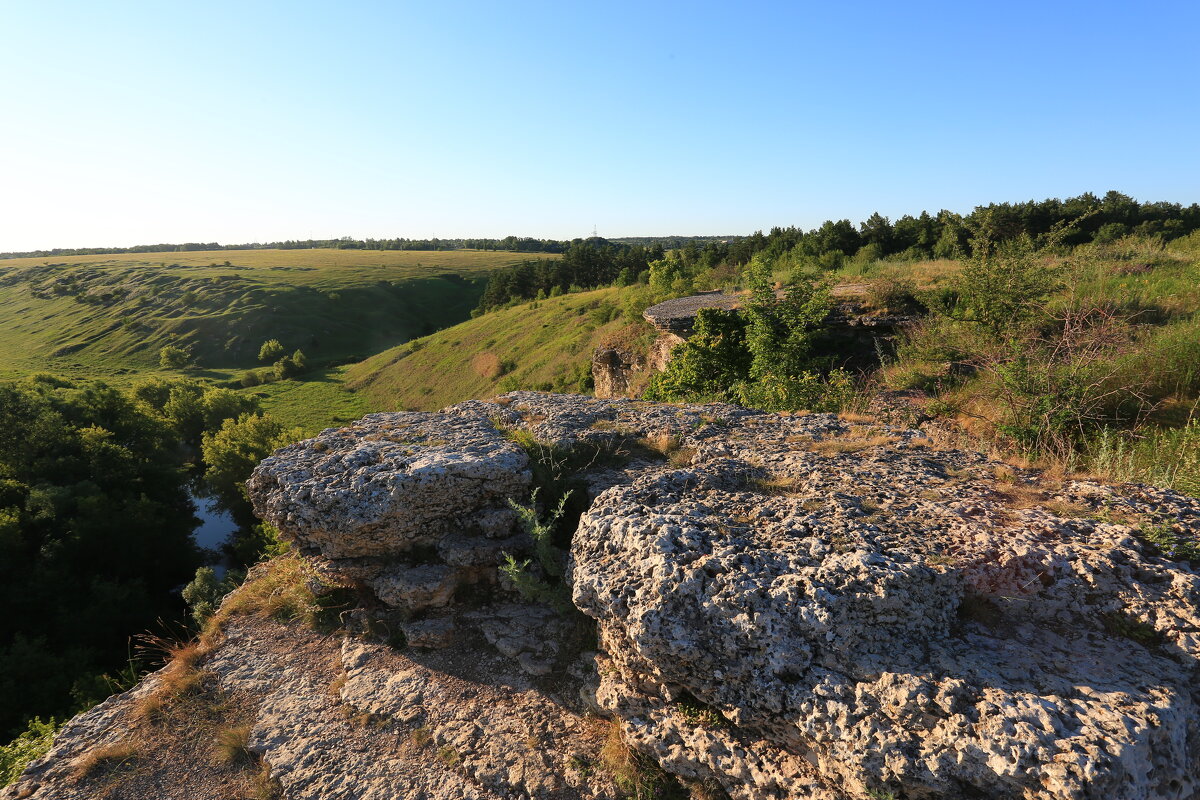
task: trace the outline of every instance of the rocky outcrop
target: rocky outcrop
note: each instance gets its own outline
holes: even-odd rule
[[[1197,789],[1197,697],[1192,687],[1200,644],[1200,583],[1188,566],[1157,553],[1111,513],[1160,521],[1188,538],[1200,531],[1200,511],[1194,502],[1165,492],[1082,483],[1042,490],[1013,473],[1013,490],[1057,492],[1044,506],[1018,507],[998,483],[997,466],[977,454],[933,451],[917,432],[844,423],[826,414],[786,418],[727,407],[674,407],[519,394],[506,405],[469,404],[448,410],[440,443],[422,448],[432,463],[463,448],[454,437],[465,421],[491,418],[560,448],[606,447],[666,437],[691,463],[644,463],[636,469],[596,471],[591,506],[581,520],[571,554],[575,605],[599,622],[601,645],[599,703],[624,723],[629,738],[669,770],[689,779],[719,783],[734,798],[859,797],[890,790],[911,798],[975,793],[990,797],[1190,797]],[[405,586],[396,597],[444,593],[440,570]],[[493,513],[491,494],[457,504],[460,514]],[[493,441],[496,462],[524,476],[521,460]],[[268,499],[285,492],[256,478],[255,489]],[[262,507],[286,531],[292,518],[271,515],[274,499]]]
[[[255,710],[249,747],[277,771],[285,797],[609,797],[616,791],[597,759],[601,733],[587,722],[588,707],[612,718],[630,745],[686,783],[739,800],[864,800],[881,797],[1088,800],[1200,796],[1200,579],[1191,565],[1200,531],[1200,500],[1143,486],[1052,480],[966,451],[937,448],[918,431],[818,414],[782,417],[725,405],[683,406],[515,392],[495,401],[463,403],[438,414],[379,415],[281,451],[261,465],[250,485],[255,507],[329,573],[352,576],[370,601],[350,615],[367,630],[399,624],[410,645],[401,651],[355,636],[337,636],[334,676],[287,656],[285,628],[239,628],[205,666]],[[574,605],[596,623],[597,642],[589,642],[570,614],[521,601],[495,568],[502,554],[531,550],[506,501],[527,502],[535,471],[544,477],[548,465],[569,475],[584,502],[566,570]],[[456,778],[417,769],[409,754],[328,718],[338,702],[383,720],[380,729],[435,741]],[[55,764],[82,753],[85,726],[78,720],[67,738],[14,789],[56,798]],[[119,723],[125,699],[94,710],[89,737]]]
[[[693,335],[697,313],[704,309],[734,310],[743,307],[746,295],[713,291],[664,301],[646,309],[642,315],[655,329],[657,336],[645,354],[607,347],[598,348],[593,355],[592,372],[596,396],[602,398],[633,397],[631,387],[643,385],[640,379],[648,369],[651,373],[665,370],[675,347]],[[884,312],[868,307],[863,298],[867,284],[846,284],[832,288],[834,303],[822,326],[817,351],[833,356],[840,365],[853,367],[878,363],[878,340],[888,340],[903,326],[914,322],[916,318],[912,313]]]
[[[667,300],[647,308],[643,313],[644,318],[649,322],[661,333],[671,333],[684,339],[691,336],[697,313],[703,309],[714,309],[729,310],[741,307],[745,298],[741,295],[716,291],[711,291],[689,296]]]
[[[330,574],[369,587],[378,600],[396,612],[394,622],[412,642],[445,647],[453,641],[454,622],[443,614],[457,593],[471,586],[495,584],[505,552],[521,555],[530,543],[518,537],[509,501],[529,496],[531,479],[526,452],[502,435],[486,415],[443,415],[412,413],[370,414],[351,427],[323,431],[318,437],[284,448],[262,462],[248,483],[256,514],[285,533],[304,553],[319,555]]]
[[[138,714],[138,702],[157,688],[162,673],[150,676],[135,690],[115,697],[75,719],[58,734],[52,753],[30,767],[20,781],[0,791],[5,800],[94,800],[98,798],[162,800],[274,797],[289,800],[503,800],[514,797],[618,800],[613,783],[593,766],[606,734],[603,721],[570,709],[579,704],[547,682],[537,684],[483,641],[467,640],[459,651],[403,651],[357,638],[320,636],[301,627],[245,618],[228,627],[223,642],[204,663],[205,692],[152,725]],[[213,742],[230,729],[243,731],[246,751],[270,769],[270,782],[256,781],[257,769],[212,756]],[[96,762],[96,753],[121,753],[122,764],[102,765],[84,776],[84,765]],[[231,719],[216,723],[216,715],[232,715]]]
[[[639,378],[647,372],[647,358],[626,348],[608,346],[597,348],[593,354],[591,372],[593,379],[593,390],[596,397],[609,398],[630,396]]]

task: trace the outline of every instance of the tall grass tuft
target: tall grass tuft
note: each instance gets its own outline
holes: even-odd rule
[[[1185,426],[1178,428],[1160,428],[1141,436],[1108,428],[1102,429],[1086,445],[1084,456],[1090,470],[1115,480],[1140,482],[1173,488],[1185,494],[1200,497],[1200,419],[1193,417]]]

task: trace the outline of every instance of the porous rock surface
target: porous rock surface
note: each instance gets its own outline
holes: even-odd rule
[[[669,770],[689,779],[719,784],[735,798],[864,797],[892,792],[904,797],[1193,797],[1197,793],[1198,725],[1195,684],[1200,628],[1200,583],[1189,565],[1158,551],[1138,535],[1138,525],[1160,524],[1186,540],[1200,532],[1200,504],[1167,491],[1079,482],[1051,485],[968,452],[934,450],[920,432],[850,423],[829,415],[777,416],[725,406],[689,407],[518,393],[498,403],[466,402],[441,415],[454,431],[468,418],[526,432],[557,447],[616,452],[636,441],[669,441],[673,462],[637,461],[589,470],[593,499],[575,534],[571,562],[575,605],[600,623],[600,704],[624,723],[629,738]]]
[[[628,743],[689,785],[740,800],[909,798],[1118,799],[1200,797],[1200,581],[1190,562],[1200,530],[1200,501],[1151,487],[1048,478],[962,450],[936,448],[924,432],[819,414],[773,415],[722,405],[682,406],[522,392],[426,414],[378,415],[280,451],[260,467],[249,485],[257,511],[332,572],[356,577],[377,605],[354,613],[401,626],[411,646],[403,652],[349,637],[340,645],[341,701],[408,731],[430,731],[466,782],[439,784],[357,739],[353,756],[345,755],[344,731],[322,717],[328,697],[298,669],[283,683],[225,646],[212,668],[233,686],[258,685],[265,693],[250,744],[279,773],[285,797],[608,797],[616,791],[594,764],[598,735],[583,713],[590,706],[618,722]],[[598,642],[580,643],[570,618],[519,599],[495,569],[503,554],[530,551],[507,501],[529,502],[531,460],[563,466],[569,454],[586,507],[573,538],[567,572],[575,606],[596,622]],[[520,736],[546,743],[535,755],[508,753]]]
[[[448,416],[414,413],[382,413],[368,415],[350,427],[323,431],[318,437],[283,448],[262,462],[247,485],[257,516],[274,522],[305,550],[320,552],[327,559],[396,555],[435,541],[451,530],[477,531],[486,537],[511,526],[506,499],[522,495],[530,484],[526,453],[502,436],[485,416]]]

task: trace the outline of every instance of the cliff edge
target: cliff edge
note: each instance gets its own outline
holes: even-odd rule
[[[5,798],[276,796],[288,798],[617,797],[633,794],[746,800],[908,798],[1195,798],[1200,792],[1198,691],[1200,500],[1145,486],[1051,479],[971,452],[938,448],[920,432],[823,414],[783,416],[723,405],[683,406],[521,392],[429,413],[378,414],[281,450],[261,464],[248,486],[257,512],[295,544],[295,555],[258,567],[185,659],[194,682],[180,700],[181,659],[68,724],[51,753],[0,795]],[[540,538],[526,505],[533,491],[567,497],[557,538]],[[315,627],[276,612],[286,592],[304,592]],[[233,728],[243,732],[230,760],[216,740]]]

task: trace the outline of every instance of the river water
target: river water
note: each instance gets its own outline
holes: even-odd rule
[[[201,547],[215,552],[217,561],[212,565],[218,578],[223,577],[228,566],[222,547],[238,527],[232,516],[219,507],[217,499],[192,492],[189,495],[195,507],[195,516],[202,521],[193,531],[196,544]]]

